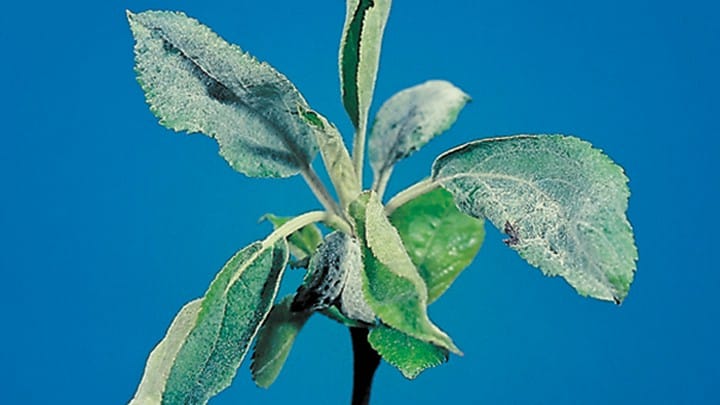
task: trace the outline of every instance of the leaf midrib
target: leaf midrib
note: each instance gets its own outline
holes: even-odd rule
[[[303,172],[310,166],[310,162],[299,158],[304,156],[299,147],[290,138],[285,131],[274,122],[257,110],[248,105],[237,93],[222,82],[216,76],[212,74],[182,48],[171,41],[169,37],[166,35],[161,27],[151,26],[143,22],[136,19],[138,23],[144,26],[148,29],[158,34],[164,42],[178,51],[180,55],[217,84],[231,93],[234,97],[233,103],[237,102],[241,104],[246,108],[251,111],[265,123],[274,129],[280,135],[280,139],[289,150],[294,161]],[[288,113],[293,114],[289,111],[289,107],[283,99],[284,106],[288,109]],[[246,87],[239,79],[238,84],[245,89]],[[224,42],[219,36],[217,38]]]

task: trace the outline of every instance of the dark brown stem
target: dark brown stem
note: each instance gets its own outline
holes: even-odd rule
[[[369,332],[367,328],[351,327],[350,332],[352,340],[354,359],[354,373],[353,384],[352,405],[368,405],[369,403],[372,383],[375,372],[380,362],[380,356],[370,345],[367,340]]]

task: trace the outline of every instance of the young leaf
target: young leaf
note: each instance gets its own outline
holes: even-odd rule
[[[391,0],[347,0],[346,18],[341,41],[339,58],[341,87],[343,103],[356,129],[366,126],[368,112],[372,98],[378,68],[382,37],[391,6]]]
[[[298,289],[291,306],[291,311],[313,311],[325,309],[334,304],[339,298],[346,281],[349,267],[358,267],[360,263],[360,255],[359,248],[353,238],[342,232],[336,231],[328,235],[312,257],[308,269],[304,282]]]
[[[315,224],[311,224],[305,226],[293,233],[287,238],[289,246],[290,252],[299,262],[305,260],[314,253],[316,248],[322,241],[322,234],[319,228]],[[268,220],[273,226],[276,229],[293,218],[291,217],[281,217],[267,213],[260,220]]]
[[[448,349],[456,353],[460,353],[449,337],[429,320],[427,313],[427,292],[425,284],[407,253],[397,232],[386,216],[383,207],[375,193],[363,193],[350,207],[350,212],[356,222],[357,233],[364,239],[363,259],[365,268],[364,277],[364,287],[365,297],[371,308],[384,323],[413,337]]]
[[[198,314],[201,308],[202,299],[197,299],[185,305],[176,316],[162,341],[154,349],[150,355],[140,384],[137,391],[129,405],[160,404],[169,373],[179,351],[196,322]]]
[[[315,130],[316,140],[320,148],[322,158],[327,171],[343,208],[347,208],[350,202],[357,198],[360,193],[360,184],[354,170],[351,159],[340,134],[336,127],[332,124],[324,117],[313,111],[309,110],[301,110],[300,114]]]
[[[161,124],[176,131],[199,132],[216,139],[220,147],[220,153],[234,169],[252,177],[287,177],[307,169],[318,149],[311,128],[297,113],[298,107],[309,108],[301,95],[289,80],[266,63],[261,63],[235,46],[227,43],[205,26],[179,12],[148,11],[136,14],[128,12],[129,23],[136,42],[135,47],[136,71],[152,112],[159,118]]]
[[[423,371],[428,368],[437,366],[448,361],[449,353],[446,349],[438,347],[430,343],[424,342],[399,331],[383,325],[379,325],[370,331],[368,338],[370,344],[381,356],[386,361],[398,369],[407,379],[413,379]]]
[[[406,203],[395,210],[390,216],[390,220],[397,230],[410,257],[427,285],[428,293],[428,303],[432,303],[445,292],[456,278],[471,262],[479,250],[484,238],[484,221],[464,214],[456,207],[451,194],[442,188],[438,188]]]
[[[306,311],[302,312],[293,312],[289,309],[293,299],[293,295],[288,295],[273,307],[258,333],[250,367],[253,378],[257,385],[263,388],[268,388],[277,378],[289,354],[296,337],[313,312]]]
[[[340,47],[339,60],[341,91],[343,104],[356,130],[356,134],[353,147],[354,168],[357,175],[361,180],[366,127],[369,110],[372,100],[379,61],[383,32],[388,18],[392,0],[347,0],[346,17]]]
[[[188,333],[176,355],[168,358],[170,371],[162,387],[156,386],[162,394],[162,404],[204,404],[211,398],[229,385],[245,355],[249,345],[273,303],[288,256],[286,240],[282,239],[278,243],[255,242],[234,255],[217,275],[202,301],[192,330]],[[160,393],[154,392],[152,396],[157,397]]]
[[[632,230],[626,216],[629,191],[623,170],[599,150],[578,138],[556,135],[544,136],[517,136],[472,142],[440,155],[433,165],[431,177],[452,193],[459,208],[466,213],[478,218],[486,217],[499,229],[508,234],[507,244],[531,264],[538,267],[549,276],[560,275],[582,295],[620,303],[626,296],[633,278],[637,256]]]
[[[458,88],[446,81],[432,80],[416,86],[400,91],[383,104],[377,114],[369,138],[369,152],[370,164],[373,169],[375,182],[373,188],[382,196],[388,179],[396,162],[410,155],[450,127],[455,121],[461,110],[471,98]]]

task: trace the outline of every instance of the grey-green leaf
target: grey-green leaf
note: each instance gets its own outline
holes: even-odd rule
[[[458,276],[472,261],[479,250],[484,238],[484,221],[464,214],[456,206],[450,193],[442,188],[438,188],[412,200],[397,208],[390,216],[390,220],[397,230],[410,257],[427,285],[428,291],[428,303],[432,303],[445,292]]]
[[[402,332],[380,324],[378,327],[372,329],[369,334],[368,340],[371,345],[381,356],[386,361],[398,369],[407,379],[413,379],[423,371],[428,368],[440,365],[448,361],[449,355],[448,350],[414,338]]]
[[[449,128],[456,120],[461,110],[470,100],[469,96],[449,82],[440,80],[432,80],[398,92],[383,104],[376,115],[369,139],[369,157],[375,180],[374,189],[381,194],[396,162],[410,155]]]
[[[627,296],[636,266],[637,254],[632,229],[626,215],[629,193],[626,176],[621,168],[599,150],[579,138],[557,135],[542,136],[517,136],[475,141],[452,150],[438,157],[433,166],[432,177],[452,193],[459,208],[468,214],[479,218],[486,217],[499,229],[509,235],[505,242],[531,264],[538,267],[549,276],[560,275],[582,295],[619,303]]]
[[[289,244],[290,252],[299,262],[309,258],[315,251],[315,250],[322,241],[322,234],[319,228],[315,224],[311,224],[305,226],[294,232],[287,238]],[[282,217],[267,213],[259,220],[268,220],[273,226],[275,230],[293,217]]]
[[[356,228],[365,245],[363,252],[364,268],[364,287],[365,297],[371,308],[384,323],[413,337],[448,349],[456,353],[460,352],[449,337],[430,321],[427,312],[427,292],[425,284],[407,253],[397,232],[388,219],[376,193],[363,193],[350,207],[350,212],[356,222]]]
[[[234,169],[253,177],[287,177],[307,169],[317,151],[312,129],[297,113],[298,107],[308,108],[306,102],[291,82],[268,64],[260,62],[237,47],[226,42],[204,25],[178,12],[148,11],[136,14],[128,12],[128,17],[135,40],[135,69],[151,109],[163,125],[174,130],[201,133],[216,139],[220,147],[220,153]]]
[[[300,113],[315,130],[316,140],[320,148],[322,158],[328,174],[334,187],[343,208],[346,208],[360,193],[360,185],[347,149],[337,128],[324,117],[316,112],[309,110],[301,110]]]
[[[359,247],[354,238],[340,231],[335,231],[328,235],[311,258],[304,282],[298,289],[291,306],[291,311],[314,311],[326,309],[337,301],[345,284],[350,267],[359,267],[361,263]]]
[[[255,242],[234,255],[217,275],[203,299],[195,324],[174,359],[162,397],[162,404],[205,404],[210,398],[229,386],[263,320],[269,312],[276,295],[280,280],[288,258],[288,251],[286,241],[282,239],[276,243]]]
[[[176,316],[162,341],[156,346],[149,356],[141,382],[136,393],[129,405],[137,405],[160,404],[169,373],[179,351],[196,322],[201,306],[202,299],[197,299],[185,305]]]
[[[283,298],[279,303],[275,304],[258,333],[250,367],[253,378],[257,385],[263,388],[268,388],[277,378],[288,356],[296,338],[302,328],[313,313],[308,311],[298,312],[293,312],[289,309],[293,299],[292,294]]]
[[[367,122],[368,111],[372,100],[379,61],[382,38],[391,5],[391,0],[347,0],[346,17],[340,47],[339,60],[342,100],[354,126],[364,132]]]

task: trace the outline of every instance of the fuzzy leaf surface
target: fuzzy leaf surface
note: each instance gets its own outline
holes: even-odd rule
[[[284,239],[270,246],[264,242],[256,242],[241,250],[232,257],[218,274],[202,300],[194,324],[175,356],[168,359],[173,362],[162,391],[162,404],[205,404],[211,398],[229,385],[244,357],[252,340],[270,309],[275,298],[281,277],[288,259],[287,245]]]
[[[339,132],[336,126],[328,121],[325,117],[313,111],[308,110],[299,112],[315,130],[316,140],[319,146],[323,162],[343,208],[346,208],[360,193],[360,185],[347,149]]]
[[[486,217],[498,228],[510,236],[505,242],[532,265],[540,268],[546,275],[562,277],[582,295],[620,303],[626,296],[633,279],[637,255],[632,228],[626,216],[629,195],[628,180],[622,169],[603,153],[586,142],[574,137],[555,135],[541,136],[516,136],[475,141],[449,151],[437,158],[432,169],[432,178],[452,193],[459,208],[466,213],[478,218]]]
[[[364,277],[364,286],[365,298],[372,309],[385,324],[423,341],[432,343],[458,353],[460,352],[448,336],[430,321],[427,312],[427,290],[423,280],[406,252],[399,235],[386,216],[384,209],[375,192],[361,194],[363,195],[350,206],[350,212],[356,222],[357,233],[364,239],[363,259],[365,268]]]
[[[378,67],[383,34],[391,6],[391,0],[346,0],[346,18],[341,39],[339,59],[341,90],[343,104],[352,122],[356,129],[365,128],[367,124],[368,114],[374,90]]]
[[[417,339],[397,330],[388,327],[383,325],[379,325],[370,331],[368,338],[370,344],[380,355],[384,360],[398,369],[407,379],[413,379],[423,371],[428,368],[437,366],[448,361],[449,355],[448,350]]]
[[[289,309],[293,299],[293,295],[288,295],[273,307],[260,330],[257,337],[250,368],[253,378],[257,385],[263,388],[268,388],[277,378],[290,352],[294,342],[300,331],[312,314],[311,311],[293,312]]]
[[[432,80],[398,92],[383,104],[377,113],[369,138],[369,157],[376,181],[388,178],[396,162],[407,157],[449,128],[456,120],[461,110],[470,100],[469,96],[449,82],[440,80]]]
[[[202,133],[218,141],[221,154],[235,170],[253,177],[288,177],[306,169],[318,150],[311,128],[297,113],[299,107],[308,108],[307,103],[289,80],[266,63],[260,62],[234,45],[229,44],[205,26],[179,12],[148,11],[137,14],[128,12],[128,18],[135,41],[135,56],[137,77],[152,111],[166,128],[191,133]]]
[[[410,257],[424,280],[428,290],[428,303],[432,303],[445,292],[458,276],[473,260],[480,248],[484,239],[484,220],[468,216],[457,208],[450,193],[441,187],[414,199],[397,208],[390,216],[390,220],[397,230]]]
[[[176,316],[163,339],[153,350],[149,356],[141,382],[134,397],[128,405],[160,404],[170,370],[174,363],[181,348],[195,324],[201,307],[202,299],[197,299],[185,305]]]

